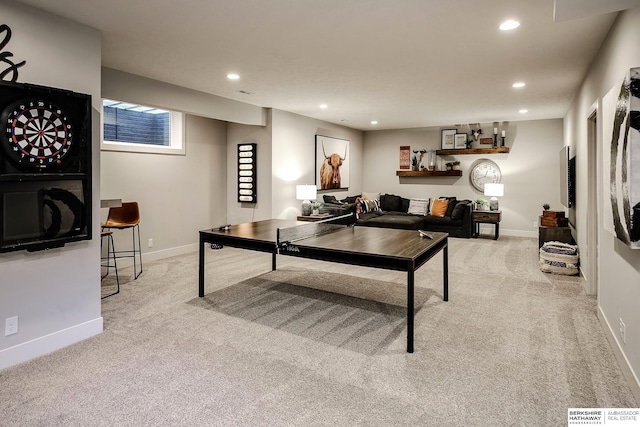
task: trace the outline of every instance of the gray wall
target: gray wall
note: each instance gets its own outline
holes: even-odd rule
[[[102,332],[102,319],[100,309],[99,237],[92,240],[67,244],[64,248],[32,253],[22,251],[0,255],[0,322],[11,316],[19,316],[19,333],[7,337],[0,333],[0,369],[50,352]],[[10,1],[2,1],[0,5],[1,22],[12,29],[13,35],[5,50],[12,51],[15,62],[26,60],[26,65],[19,69],[19,81],[71,90],[92,95],[92,115],[93,183],[93,236],[99,235],[99,131],[101,106],[100,84],[101,40],[98,31]],[[62,47],[64,54],[45,41],[50,40],[55,34],[55,46]]]
[[[296,192],[295,187],[300,184],[315,184],[315,134],[349,140],[350,189],[333,192],[318,192],[318,198],[321,202],[323,194],[334,194],[341,196],[361,193],[363,186],[362,178],[363,174],[363,132],[322,121],[278,110],[272,110],[273,147],[272,158],[272,217],[293,219],[301,213],[301,201],[296,200],[295,196]]]
[[[628,379],[635,384],[636,397],[640,400],[640,311],[637,306],[640,299],[640,250],[631,250],[603,228],[602,212],[609,197],[608,191],[601,184],[602,166],[600,154],[608,136],[602,134],[601,126],[597,131],[597,167],[594,171],[588,164],[588,118],[594,108],[601,104],[602,98],[631,68],[640,66],[640,7],[621,13],[588,73],[572,106],[565,119],[565,140],[575,149],[577,165],[577,206],[576,210],[578,243],[581,249],[597,250],[597,287],[599,316],[619,356],[621,366],[627,369]],[[586,226],[588,217],[597,213],[597,247]],[[597,196],[597,207],[594,212],[589,210],[586,202],[590,194]],[[618,331],[620,318],[626,325],[626,344],[620,339]],[[598,188],[588,188],[587,184],[589,175],[597,172]],[[608,120],[598,110],[598,121]]]
[[[271,110],[267,110],[266,126],[255,126],[232,123],[228,123],[227,142],[227,150],[228,154],[227,161],[227,191],[226,198],[228,223],[241,223],[267,219],[271,218],[272,202],[272,161],[271,157],[272,151]],[[237,199],[238,182],[237,171],[237,146],[242,143],[257,143],[257,184],[258,194],[257,203],[239,203]]]
[[[473,164],[479,159],[484,158],[494,161],[501,169],[505,195],[498,200],[503,214],[500,229],[500,234],[533,237],[538,237],[538,229],[534,225],[542,211],[542,205],[548,202],[553,210],[564,210],[560,203],[559,176],[560,172],[559,153],[563,145],[563,125],[561,119],[547,120],[510,122],[505,144],[511,148],[508,154],[439,156],[439,168],[444,169],[443,164],[455,158],[460,161],[463,173],[462,177],[442,177],[398,178],[395,173],[399,168],[399,146],[408,145],[415,149],[439,149],[441,145],[440,128],[427,128],[366,132],[363,171],[363,191],[397,194],[406,197],[416,197],[425,198],[447,196],[473,200],[486,197],[472,187],[468,178]],[[484,132],[492,132],[492,123],[482,124]],[[492,232],[493,226],[487,225],[481,232]]]
[[[227,223],[227,122],[221,120],[231,120],[238,123],[250,123],[242,126],[248,129],[263,129],[269,110],[111,69],[102,68],[102,97],[164,108],[176,111],[186,112],[185,128],[186,150],[185,155],[172,155],[102,151],[101,160],[103,164],[101,198],[121,198],[126,201],[138,201],[141,209],[141,233],[144,259],[151,260],[197,250],[198,230]],[[127,236],[117,232],[116,243],[127,244]],[[153,248],[148,247],[149,238],[153,239]],[[107,210],[102,210],[102,219],[106,218]]]
[[[152,260],[197,250],[198,231],[226,222],[226,122],[190,115],[185,115],[185,133],[186,155],[175,155],[106,151],[101,151],[101,199],[119,198],[125,201],[138,201],[141,213],[140,229],[144,260]],[[115,244],[122,248],[131,246],[131,231],[114,231]],[[101,213],[104,221],[108,210],[104,208]],[[148,247],[148,239],[153,239],[153,248]]]

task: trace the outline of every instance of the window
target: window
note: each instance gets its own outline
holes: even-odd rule
[[[184,154],[183,129],[183,114],[152,107],[112,100],[103,99],[103,123],[102,130],[103,134],[101,148],[105,150],[173,154]]]

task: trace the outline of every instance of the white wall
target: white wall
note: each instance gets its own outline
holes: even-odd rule
[[[408,145],[415,149],[439,149],[441,145],[440,128],[422,128],[365,132],[363,175],[363,191],[396,194],[405,197],[428,197],[455,196],[459,199],[487,198],[472,187],[468,178],[473,164],[479,159],[484,158],[494,161],[501,169],[505,195],[498,200],[503,213],[500,229],[501,234],[534,237],[538,237],[538,229],[534,225],[542,211],[542,205],[548,202],[553,210],[563,210],[560,201],[559,176],[560,172],[559,153],[563,145],[562,119],[511,122],[505,144],[511,148],[508,154],[438,156],[440,166],[454,158],[460,161],[463,173],[462,177],[442,177],[398,178],[395,173],[399,168],[399,146]],[[492,123],[482,124],[484,132],[491,132]],[[480,147],[475,143],[474,148]]]
[[[226,222],[226,164],[227,158],[226,135],[226,122],[186,114],[185,119],[185,133],[186,155],[175,155],[106,151],[101,151],[101,199],[119,198],[125,201],[137,201],[141,212],[140,228],[144,260],[151,260],[197,250],[198,231]],[[131,246],[131,231],[113,231],[116,247],[127,248]],[[104,208],[101,213],[104,221],[108,210]],[[153,247],[148,249],[148,239],[153,239]]]
[[[0,369],[53,351],[101,332],[99,253],[99,212],[99,151],[101,39],[98,31],[10,1],[2,1],[0,5],[1,22],[12,29],[13,35],[5,50],[11,51],[15,62],[26,60],[26,65],[19,69],[19,81],[71,90],[92,95],[93,195],[93,240],[67,244],[64,248],[32,253],[22,251],[0,255],[0,322],[4,325],[4,319],[11,316],[19,316],[19,333],[7,337],[0,333]],[[51,37],[55,34],[55,45],[63,49],[52,48]]]
[[[272,157],[272,218],[295,219],[301,212],[301,202],[295,199],[295,186],[301,184],[315,184],[315,134],[349,140],[350,189],[332,192],[318,192],[318,200],[322,201],[323,194],[333,194],[344,197],[362,192],[363,184],[362,178],[363,174],[363,132],[318,120],[278,110],[272,110],[272,121],[273,148]]]
[[[631,68],[640,66],[640,7],[621,13],[618,18],[589,71],[565,119],[565,140],[575,148],[577,165],[577,235],[579,246],[585,247],[588,241],[586,223],[587,216],[593,214],[587,210],[586,202],[589,192],[586,184],[588,175],[595,172],[588,168],[587,129],[587,119],[592,111],[592,106],[601,104],[602,98]],[[637,306],[640,299],[640,250],[632,250],[620,242],[603,228],[603,214],[598,216],[598,242],[597,255],[598,303],[600,318],[620,357],[621,366],[627,369],[628,378],[635,386],[634,390],[636,397],[640,402],[640,383],[638,379],[640,372],[640,311]],[[601,158],[598,158],[598,210],[602,212],[609,196],[601,182],[602,170]],[[620,338],[618,332],[620,318],[626,325],[626,345]],[[598,155],[606,138],[598,128]],[[598,120],[600,124],[606,119],[599,110]]]

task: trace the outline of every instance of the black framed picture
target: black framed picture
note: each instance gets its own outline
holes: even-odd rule
[[[465,149],[467,145],[467,134],[465,133],[456,133],[454,136],[454,148],[457,149]]]
[[[455,147],[455,136],[457,132],[456,129],[442,129],[441,132],[441,148],[444,149],[454,149]]]

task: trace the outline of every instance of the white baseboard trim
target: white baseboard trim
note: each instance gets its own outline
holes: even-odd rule
[[[143,269],[144,267],[144,263],[159,260],[189,253],[198,252],[198,243],[191,244],[152,252],[143,252],[142,256],[143,260]],[[133,258],[119,258],[117,261],[117,266],[125,268],[133,266]]]
[[[621,348],[614,331],[600,307],[598,307],[598,318],[602,326],[606,336],[611,346],[623,374],[636,400],[636,407],[640,406],[640,381]]]
[[[501,227],[499,235],[517,237],[538,238],[538,231],[529,231],[519,230],[503,229]]]
[[[103,318],[100,317],[93,320],[76,325],[32,340],[0,351],[0,370],[10,367],[53,352],[83,340],[99,334],[103,332]]]

